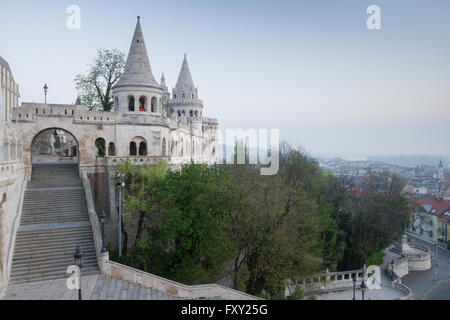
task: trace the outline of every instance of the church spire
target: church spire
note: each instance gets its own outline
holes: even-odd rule
[[[185,52],[183,62],[177,82],[175,86],[176,91],[180,92],[184,92],[188,93],[195,90],[195,86],[193,82],[190,70],[188,65],[186,53]]]
[[[137,22],[134,34],[130,48],[124,72],[117,84],[116,87],[121,86],[144,86],[159,87],[153,76],[147,52],[139,17],[137,17]]]

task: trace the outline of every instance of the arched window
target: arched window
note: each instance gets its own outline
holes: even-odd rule
[[[181,112],[182,111],[178,110],[178,116],[181,116]]]
[[[116,155],[115,146],[113,142],[110,142],[108,148],[108,155],[110,156],[114,156]]]
[[[164,137],[162,140],[162,156],[166,156],[166,140]]]
[[[151,100],[151,112],[157,112],[157,98],[155,97],[154,96]]]
[[[172,95],[174,96],[174,99],[176,99],[176,94]],[[37,112],[36,111],[36,113],[37,113]]]
[[[130,151],[129,149],[130,156],[136,156],[137,154],[137,152],[136,143],[132,141],[130,144]]]
[[[182,116],[185,116],[185,110],[182,110]]]
[[[194,113],[193,110],[191,110],[189,111],[190,117],[193,117]]]
[[[106,156],[105,155],[105,140],[102,138],[97,138],[95,141],[95,145],[97,149],[97,156],[102,157]]]
[[[198,111],[195,111],[195,117],[198,117]]]
[[[118,110],[119,106],[119,101],[117,95],[114,99],[114,107],[116,111]]]
[[[145,155],[147,155],[147,147],[145,142],[140,142],[139,147],[139,154],[140,156]]]
[[[139,111],[146,111],[147,104],[147,100],[145,96],[141,96],[139,99]]]
[[[128,99],[128,111],[134,112],[135,110],[135,100],[133,96],[129,96]]]
[[[185,94],[183,92],[182,94],[182,98],[184,99],[185,98]]]

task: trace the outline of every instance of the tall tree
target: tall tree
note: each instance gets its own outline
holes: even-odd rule
[[[84,74],[78,74],[75,79],[76,88],[79,92],[79,98],[82,104],[87,105],[90,110],[94,110],[111,111],[113,105],[112,96],[112,88],[114,85],[120,78],[124,70],[125,64],[125,53],[122,52],[116,49],[98,49],[97,55],[92,64],[88,65],[88,71]]]
[[[404,180],[396,174],[386,171],[382,172],[373,172],[367,178],[367,182],[360,195],[351,197],[348,202],[339,213],[338,221],[341,229],[346,233],[346,244],[343,258],[338,269],[344,270],[355,269],[361,268],[363,264],[367,264],[370,259],[377,255],[388,246],[402,234],[404,228],[410,219],[412,209],[411,205],[402,194],[402,190],[405,184]]]

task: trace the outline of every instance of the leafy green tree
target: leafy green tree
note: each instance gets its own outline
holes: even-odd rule
[[[75,79],[76,88],[79,92],[77,100],[83,104],[87,105],[90,110],[94,110],[111,111],[113,105],[112,96],[112,88],[120,78],[124,70],[125,64],[125,53],[122,52],[116,49],[98,49],[96,58],[92,64],[88,65],[88,71],[84,74],[78,74]]]
[[[359,197],[354,196],[350,198],[347,204],[340,210],[339,218],[340,228],[346,233],[346,244],[344,254],[338,269],[344,270],[355,269],[360,268],[369,261],[379,261],[380,252],[386,248],[401,235],[410,218],[412,207],[401,192],[405,184],[402,178],[387,171],[372,173],[368,176],[366,186]]]
[[[233,198],[233,187],[227,174],[216,167],[209,167],[205,165],[192,163],[184,165],[180,171],[167,171],[164,175],[141,183],[134,181],[128,182],[137,186],[133,188],[135,194],[140,195],[128,202],[127,207],[148,216],[151,209],[151,218],[134,249],[124,260],[132,266],[178,281],[189,284],[215,281],[218,274],[229,255],[228,243],[224,234],[228,220],[226,214],[230,202]]]

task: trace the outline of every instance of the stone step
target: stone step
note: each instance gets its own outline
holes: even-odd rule
[[[58,228],[52,229],[44,229],[45,226],[50,226],[55,224],[46,224],[37,226],[43,226],[44,227],[34,230],[20,230],[17,235],[16,240],[25,240],[30,239],[36,241],[56,238],[68,238],[73,237],[75,238],[78,234],[83,236],[87,234],[91,234],[92,236],[92,231],[90,227],[83,227],[75,226],[71,229],[67,228],[57,229]],[[88,223],[85,221],[78,222],[73,222],[77,224],[80,223]]]
[[[69,240],[60,242],[42,243],[39,245],[21,244],[17,246],[17,250],[15,250],[13,259],[24,255],[28,255],[32,253],[36,255],[39,254],[49,252],[59,253],[63,253],[72,251],[73,252],[78,244],[80,244],[81,249],[89,250],[92,246],[93,240],[92,235],[90,238],[86,238],[86,240],[77,240],[73,241]]]
[[[74,264],[73,254],[79,244],[84,254],[84,266],[81,274],[94,274],[99,273],[92,230],[90,225],[85,196],[78,170],[78,166],[73,164],[33,164],[31,181],[25,194],[20,225],[16,238],[10,279],[10,283],[22,283],[62,278],[70,276],[65,272],[68,266]]]
[[[50,228],[46,229],[42,228],[35,230],[19,231],[16,238],[16,241],[20,239],[32,239],[37,240],[42,239],[46,239],[49,237],[68,237],[72,235],[81,234],[92,234],[92,230],[90,226],[82,227],[78,227],[76,228]]]
[[[98,278],[92,295],[91,300],[180,300],[181,298],[164,293],[157,290],[125,281],[101,274]]]
[[[88,221],[89,217],[85,215],[81,216],[77,216],[73,215],[75,216],[70,216],[64,217],[66,216],[44,217],[40,217],[26,218],[22,221],[22,225],[28,225],[45,224],[56,223],[75,222]]]
[[[18,276],[22,275],[49,271],[54,270],[58,270],[65,269],[69,266],[74,264],[74,259],[69,257],[71,259],[57,260],[53,262],[44,261],[39,263],[37,260],[36,263],[25,265],[15,265],[13,275]],[[95,256],[90,257],[86,257],[84,260],[84,267],[88,267],[97,266],[97,261]]]
[[[59,272],[61,271],[55,272],[55,271],[47,273],[37,274],[28,275],[11,278],[10,283],[13,284],[20,284],[39,281],[53,280],[54,279],[68,278],[70,275],[65,272],[65,269],[64,272]],[[97,266],[96,267],[84,268],[81,271],[82,276],[85,275],[90,275],[99,274],[100,272]]]

